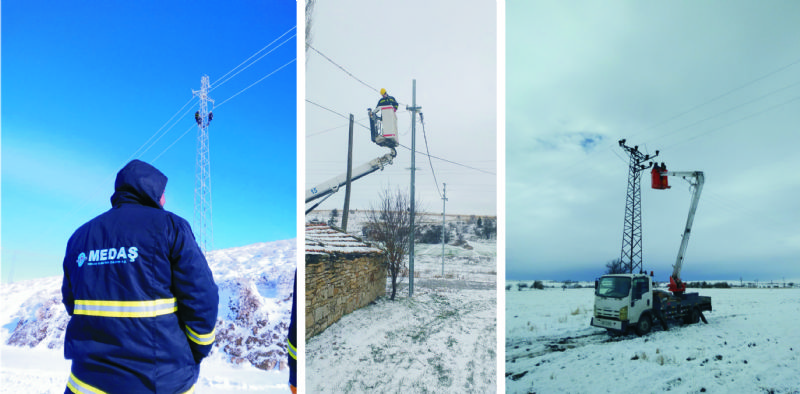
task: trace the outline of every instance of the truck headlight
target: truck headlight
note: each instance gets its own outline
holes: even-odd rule
[[[628,307],[626,306],[624,307],[622,307],[619,312],[619,318],[621,321],[625,321],[628,320]]]

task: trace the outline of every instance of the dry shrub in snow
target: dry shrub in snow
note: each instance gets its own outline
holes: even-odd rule
[[[224,353],[228,354],[232,363],[240,364],[246,361],[258,368],[264,370],[270,370],[276,367],[283,369],[287,368],[285,335],[288,331],[288,325],[284,320],[273,325],[267,312],[263,310],[264,303],[254,284],[241,280],[238,284],[239,292],[238,297],[232,298],[229,306],[234,317],[233,321],[227,321],[219,320],[217,324],[216,346],[223,349]]]
[[[37,347],[42,341],[47,341],[47,347],[53,349],[63,347],[64,333],[68,320],[68,316],[62,304],[60,296],[55,296],[45,300],[42,304],[37,306],[34,315],[35,319],[27,319],[21,318],[18,322],[7,342],[8,345],[18,346]]]

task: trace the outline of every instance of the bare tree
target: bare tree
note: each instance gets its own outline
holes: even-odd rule
[[[305,47],[306,52],[312,41],[312,31],[313,11],[315,4],[315,0],[307,0],[305,6],[305,41],[306,39]]]
[[[387,256],[387,273],[391,278],[392,287],[391,300],[395,299],[397,287],[397,279],[400,272],[406,268],[405,256],[408,252],[411,232],[410,197],[399,189],[394,192],[387,190],[380,192],[380,204],[377,208],[373,206],[367,217],[370,236],[373,240],[379,243],[385,251]]]
[[[608,261],[606,264],[606,274],[621,274],[626,273],[625,271],[625,267],[623,266],[622,262],[619,258]]]

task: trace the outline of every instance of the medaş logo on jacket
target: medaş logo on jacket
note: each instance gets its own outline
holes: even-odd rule
[[[118,248],[101,249],[95,250],[90,250],[88,256],[83,252],[80,253],[76,262],[80,268],[85,263],[90,266],[95,265],[116,264],[133,263],[138,257],[138,247],[120,247]]]

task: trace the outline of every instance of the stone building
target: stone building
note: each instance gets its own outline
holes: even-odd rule
[[[345,315],[368,304],[380,296],[385,295],[386,279],[386,257],[382,250],[372,246],[351,235],[324,224],[307,224],[305,232],[306,296],[306,339],[310,338],[319,333]]]

